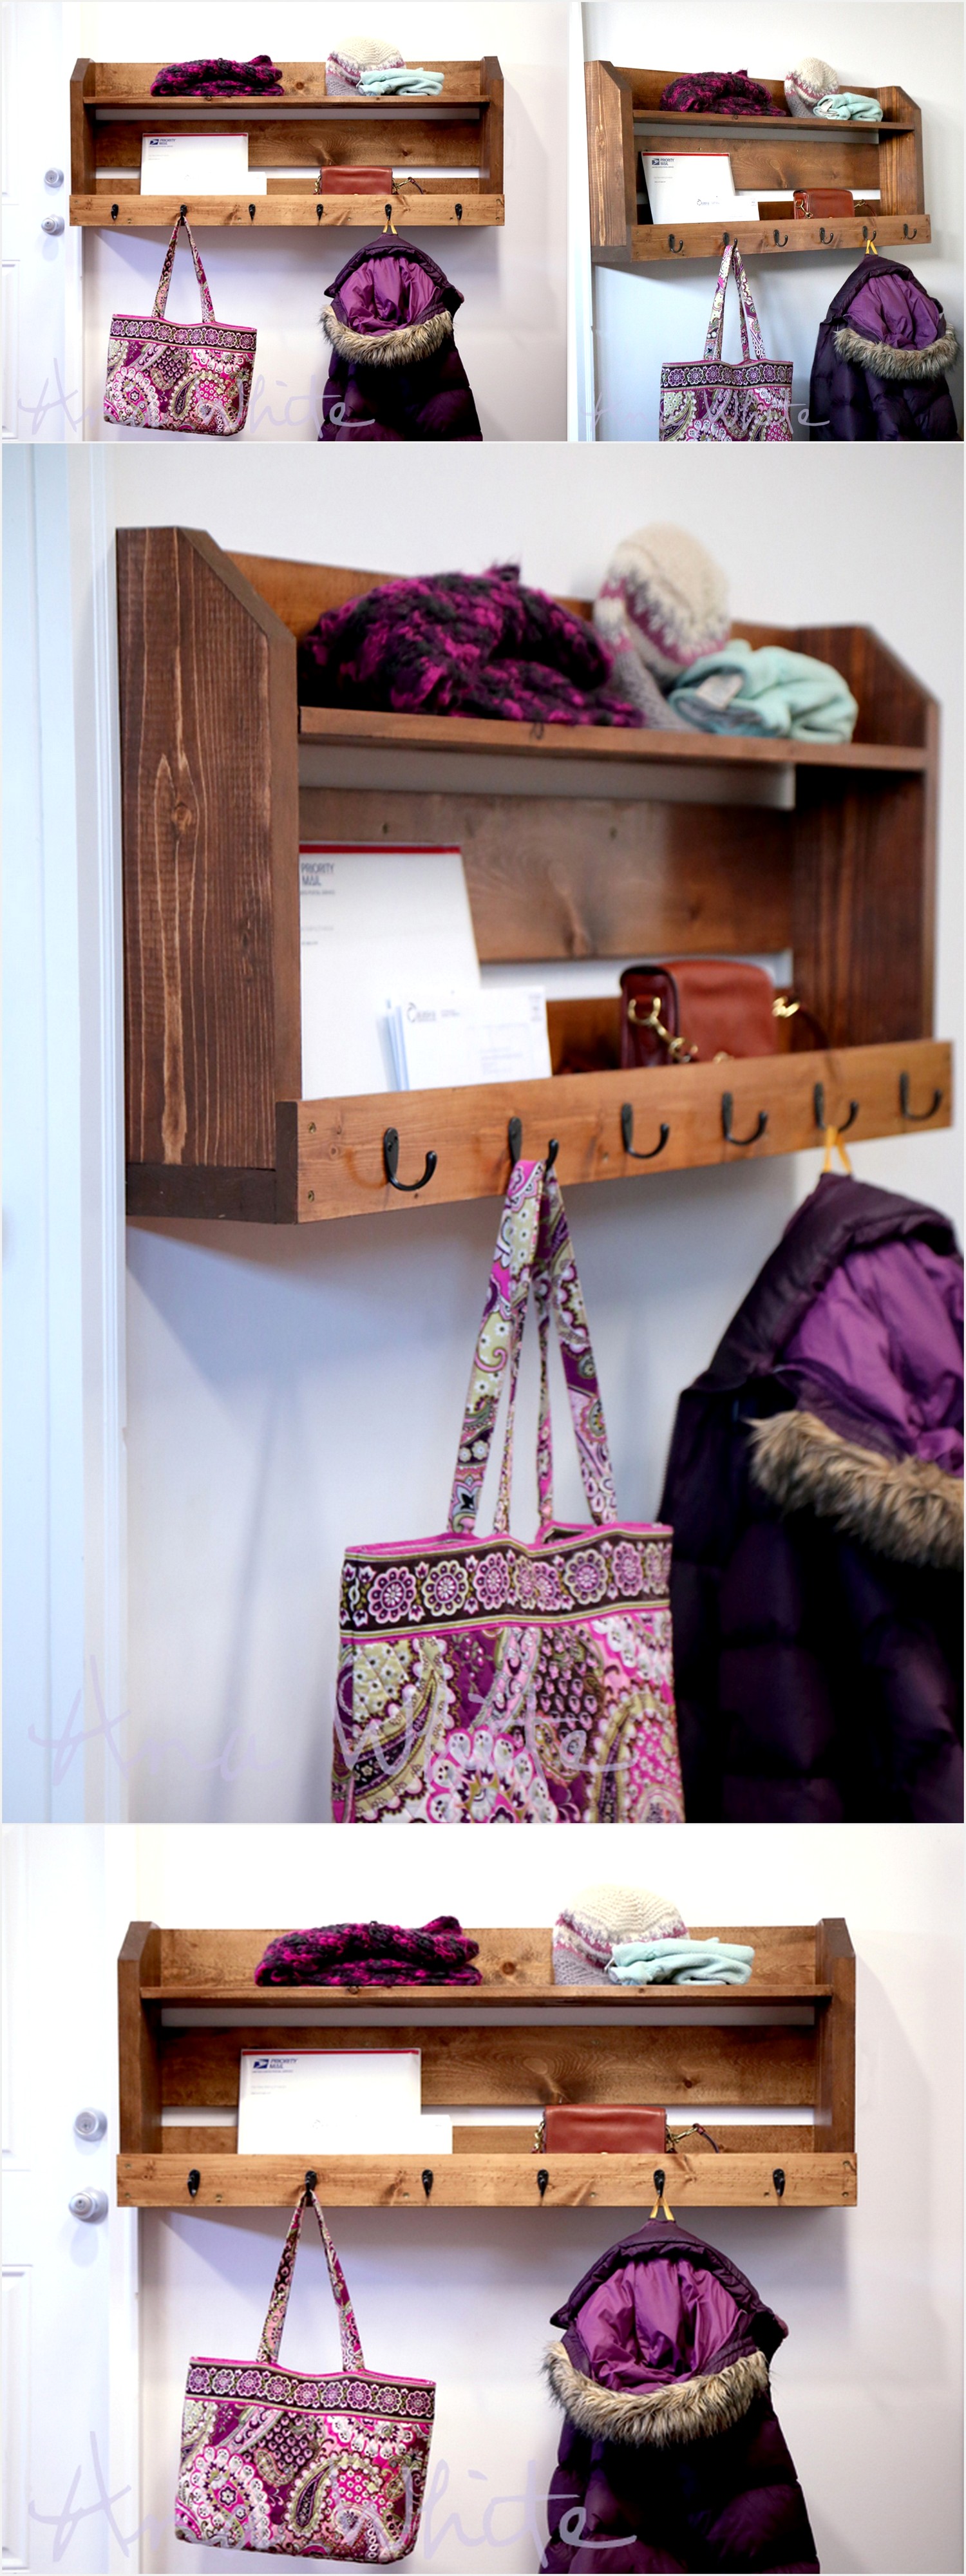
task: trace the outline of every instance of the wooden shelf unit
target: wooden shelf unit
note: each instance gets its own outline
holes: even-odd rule
[[[905,252],[931,242],[930,218],[925,211],[921,111],[901,88],[862,89],[884,108],[880,125],[787,116],[781,79],[762,83],[775,98],[776,116],[740,118],[660,110],[659,100],[676,73],[618,67],[601,60],[585,63],[591,251],[596,264],[626,269],[681,258],[717,260],[730,239],[747,255],[863,250],[867,242]],[[774,208],[761,220],[668,226],[639,221],[638,156],[650,136],[660,149],[730,153],[736,190],[767,196],[804,187],[846,187],[856,198],[855,217],[800,222]]]
[[[427,1988],[255,1987],[254,1968],[272,1932],[176,1930],[132,1923],[119,1959],[120,2133],[116,2183],[121,2206],[183,2209],[292,2204],[311,2161],[323,2205],[373,2205],[650,2207],[661,2169],[670,2206],[852,2206],[858,2197],[855,2140],[855,1959],[845,1922],[831,1918],[812,1926],[718,1929],[722,1938],[755,1947],[753,1974],[746,1987],[668,1987],[633,1993],[606,1985],[553,1986],[550,1930],[477,1929],[481,1986]],[[421,2049],[423,2108],[540,2106],[569,2101],[667,2103],[672,2130],[712,2107],[748,2106],[748,2123],[705,2122],[719,2153],[701,2137],[662,2157],[535,2155],[530,2125],[454,2125],[453,2155],[348,2157],[238,2156],[233,2118],[241,2049],[311,2046],[315,2037],[328,2048],[413,2047]],[[755,2121],[756,2108],[811,2110],[811,2121]],[[162,2122],[171,2109],[183,2115],[176,2126]]]
[[[325,194],[324,167],[331,162],[391,166],[395,173],[422,172],[408,183],[397,174],[391,204],[397,228],[501,226],[504,220],[503,167],[503,78],[497,58],[429,64],[444,74],[437,98],[327,99],[324,64],[282,63],[283,96],[247,100],[151,99],[151,84],[161,64],[77,62],[71,81],[71,224],[115,230],[170,229],[183,202],[193,227],[276,228],[282,226],[384,228],[385,199]],[[214,196],[144,198],[140,191],[141,142],[145,131],[188,134],[236,131],[248,131],[250,171],[304,170],[305,178],[268,178],[266,193],[236,199]],[[324,187],[315,193],[320,168]]]
[[[522,1118],[524,1152],[540,1156],[555,1135],[564,1185],[790,1153],[818,1143],[816,1084],[832,1121],[858,1101],[854,1141],[950,1121],[951,1050],[932,1038],[933,897],[938,717],[935,701],[869,629],[736,627],[755,644],[778,641],[836,664],[861,705],[854,743],[835,746],[297,708],[296,641],[322,613],[388,576],[225,553],[200,531],[160,528],[118,532],[125,920],[128,1213],[299,1223],[504,1194],[509,1174],[508,1120]],[[479,956],[485,963],[641,955],[793,953],[795,990],[828,1036],[828,1050],[657,1071],[566,1074],[523,1085],[312,1100],[301,1098],[298,841],[304,839],[461,846]],[[400,1177],[416,1177],[430,1148],[440,1159],[430,1188],[416,1200],[386,1186],[381,1138],[391,1125],[401,1137]],[[633,1107],[635,1149],[648,1150],[666,1121],[670,1137],[657,1161],[636,1163],[624,1149],[620,1111]],[[753,1146],[727,1140],[723,1104],[729,1094],[735,1140],[769,1123]]]

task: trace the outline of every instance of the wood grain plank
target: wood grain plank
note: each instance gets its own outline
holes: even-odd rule
[[[293,730],[295,653],[290,634],[206,537],[189,531],[124,529],[117,534],[126,990],[127,1153],[131,1163],[269,1169],[274,1163],[274,1101],[282,1089],[298,1091],[301,1082],[296,773]]]
[[[792,944],[792,839],[789,815],[772,807],[708,807],[659,800],[400,791],[303,787],[300,792],[301,837],[458,846],[462,853],[478,957],[485,962],[655,954],[778,952]]]
[[[856,2021],[855,1954],[845,1921],[833,1918],[820,1922],[816,1929],[816,1961],[818,1973],[833,1985],[831,2004],[821,2017],[817,2033],[815,2107],[815,2140],[817,2151],[853,2150],[855,2142],[855,2071]]]
[[[631,91],[627,79],[606,62],[585,63],[585,83],[591,244],[595,246],[616,245],[623,248],[636,216],[636,175]]]
[[[431,2207],[562,2207],[595,2204],[602,2208],[645,2208],[653,2203],[655,2159],[532,2158],[512,2154],[477,2158],[462,2155],[434,2159]],[[782,2153],[784,2191],[780,2202],[773,2176],[775,2160],[767,2153],[663,2157],[661,2163],[671,2206],[854,2207],[857,2197],[857,2166],[854,2154]],[[195,2209],[229,2206],[293,2208],[304,2186],[305,2158],[239,2157],[197,2154],[193,2160],[201,2182],[194,2200],[178,2176],[175,2160],[165,2155],[120,2155],[116,2167],[119,2206]],[[424,2159],[348,2158],[316,2163],[318,2195],[326,2207],[427,2205],[421,2178]],[[542,2168],[549,2176],[545,2200],[541,2202],[536,2176]]]
[[[483,121],[479,113],[432,122],[413,107],[403,126],[394,115],[379,115],[374,101],[372,117],[364,119],[352,114],[340,119],[334,110],[323,120],[258,118],[248,130],[248,165],[254,171],[303,165],[312,175],[331,166],[387,164],[391,167],[438,165],[455,169],[479,167]],[[95,162],[98,173],[126,167],[140,173],[145,119],[100,122],[94,129]],[[199,119],[167,114],[163,128],[165,136],[198,135]],[[238,133],[238,117],[228,120],[214,109],[204,120],[204,134]],[[88,193],[95,179],[78,182],[78,193]],[[502,181],[497,179],[489,193],[501,193]]]
[[[827,794],[813,795],[810,781],[803,778],[794,823],[795,869],[793,911],[793,947],[801,994],[832,1042],[865,1045],[929,1037],[931,1029],[931,803],[924,778],[881,781],[875,792],[861,779],[827,781]]]
[[[849,769],[916,772],[926,764],[923,750],[887,743],[854,742],[829,745],[741,736],[717,736],[610,728],[518,723],[492,719],[334,707],[301,707],[298,715],[301,740],[362,746],[403,745],[419,748],[490,750],[544,760],[575,759],[588,764],[618,761],[718,767]]]
[[[818,1142],[814,1120],[814,1084],[824,1082],[827,1103],[860,1100],[852,1138],[908,1133],[899,1102],[899,1074],[909,1071],[917,1105],[939,1088],[942,1096],[933,1124],[948,1125],[951,1115],[951,1050],[937,1041],[729,1061],[725,1084],[722,1066],[685,1066],[662,1070],[559,1076],[540,1082],[279,1105],[279,1125],[298,1157],[294,1204],[298,1222],[384,1210],[412,1216],[418,1206],[505,1194],[509,1169],[507,1133],[510,1116],[521,1116],[526,1154],[543,1154],[551,1134],[559,1139],[558,1171],[564,1185],[622,1177],[651,1178],[657,1173],[803,1150]],[[413,1201],[386,1187],[381,1136],[391,1123],[401,1135],[400,1170],[406,1178],[421,1169],[428,1146],[438,1153],[438,1169],[426,1193]],[[632,1164],[623,1150],[619,1116],[624,1100],[633,1105],[638,1146],[655,1143],[662,1119],[670,1125],[669,1139],[658,1161]],[[750,1135],[762,1108],[769,1118],[765,1134],[746,1151],[723,1140],[721,1102],[726,1087],[733,1095],[735,1136]]]
[[[814,2098],[815,2030],[756,2023],[753,2027],[582,2026],[574,2032],[554,2024],[430,2026],[419,2022],[393,2025],[393,2046],[421,2050],[422,2096],[426,2109],[468,2103],[501,2105],[580,2101],[739,2105],[810,2106]],[[225,2108],[237,2100],[239,2052],[278,2047],[277,2026],[255,2022],[229,2029],[160,2029],[161,2103],[168,2109]],[[326,2027],[325,2048],[367,2050],[386,2046],[386,2032],[375,2026]]]
[[[141,1983],[157,1977],[160,1966],[160,1934],[158,1926],[143,1921],[130,1924],[118,1958],[119,2089],[119,2130],[121,2150],[139,2154],[157,2151],[161,2138],[161,2116],[160,2071],[156,2019],[143,2005]]]
[[[879,214],[867,217],[843,217],[818,221],[743,221],[721,225],[633,226],[627,251],[623,256],[613,248],[592,248],[592,258],[599,264],[623,267],[665,262],[679,258],[719,260],[729,239],[746,256],[778,256],[825,250],[863,250],[867,236],[881,248],[923,246],[931,241],[931,222],[927,213],[904,215]]]
[[[121,232],[154,230],[169,232],[184,202],[192,228],[233,228],[251,231],[293,226],[322,230],[354,228],[374,232],[383,228],[385,199],[367,196],[334,196],[318,200],[313,193],[266,193],[252,198],[202,195],[148,197],[119,187],[109,207],[110,190],[71,194],[70,224]],[[467,179],[454,183],[452,193],[420,192],[416,186],[402,183],[393,194],[393,213],[397,226],[470,230],[504,225],[505,211],[503,196],[480,193],[477,180]]]
[[[70,81],[70,125],[71,159],[70,184],[72,193],[87,194],[94,189],[96,166],[94,127],[87,109],[86,94],[93,68],[89,58],[77,59]]]

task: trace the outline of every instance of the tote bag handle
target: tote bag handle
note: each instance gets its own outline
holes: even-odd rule
[[[216,321],[210,292],[198,250],[188,220],[179,213],[174,226],[165,257],[153,306],[153,318],[164,319],[180,229],[183,223],[193,260],[200,293],[204,321],[214,325]]]
[[[258,2350],[258,2362],[266,2364],[277,2364],[304,2210],[310,2203],[317,2218],[325,2253],[332,2290],[338,2313],[343,2367],[350,2374],[362,2373],[365,2368],[361,2344],[344,2275],[321,2209],[313,2191],[308,2188],[295,2209],[286,2237]]]
[[[706,359],[720,360],[722,355],[725,299],[729,274],[733,274],[738,291],[743,363],[748,364],[753,354],[755,360],[765,361],[765,350],[760,326],[740,251],[735,243],[729,240],[724,249],[707,332],[704,354]]]
[[[518,1370],[529,1291],[534,1288],[540,1343],[540,1388],[537,1456],[540,1532],[553,1524],[552,1445],[548,1366],[550,1315],[555,1317],[589,1517],[599,1523],[616,1518],[616,1495],[589,1329],[557,1174],[542,1164],[520,1162],[514,1167],[503,1211],[485,1307],[474,1356],[447,1524],[451,1531],[473,1532],[504,1380],[508,1388],[507,1420],[494,1529],[501,1533],[508,1530]]]

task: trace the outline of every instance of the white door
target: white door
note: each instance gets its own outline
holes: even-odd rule
[[[62,442],[83,436],[80,311],[81,232],[70,232],[69,77],[74,61],[67,56],[80,10],[56,0],[4,0],[2,15],[2,300],[3,438]]]
[[[126,1830],[88,1826],[20,1826],[4,1832],[5,2085],[3,2151],[3,2337],[5,2392],[3,2524],[3,2570],[68,2570],[84,2576],[140,2567],[137,2447],[136,2214],[115,2209],[113,2173],[117,2144],[117,2053],[114,1996],[118,1919],[125,1919],[134,1860]],[[71,2214],[72,2198],[104,2193],[109,2213],[98,2221]],[[82,2112],[105,2113],[104,2137],[82,2138],[73,2125]]]

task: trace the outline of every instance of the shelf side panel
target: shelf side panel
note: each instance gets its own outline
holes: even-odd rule
[[[130,1163],[250,1170],[274,1165],[276,1095],[300,1089],[295,653],[292,639],[209,540],[188,530],[120,530],[118,544],[125,943],[127,1152]]]
[[[832,1047],[891,1044],[931,1037],[933,1013],[933,943],[934,803],[931,770],[917,776],[869,778],[827,775],[820,784],[801,772],[795,821],[794,966],[796,988]]]
[[[596,61],[585,64],[585,79],[591,242],[593,247],[626,246],[628,228],[634,224],[636,212],[635,155],[631,90],[626,77],[606,62]]]

